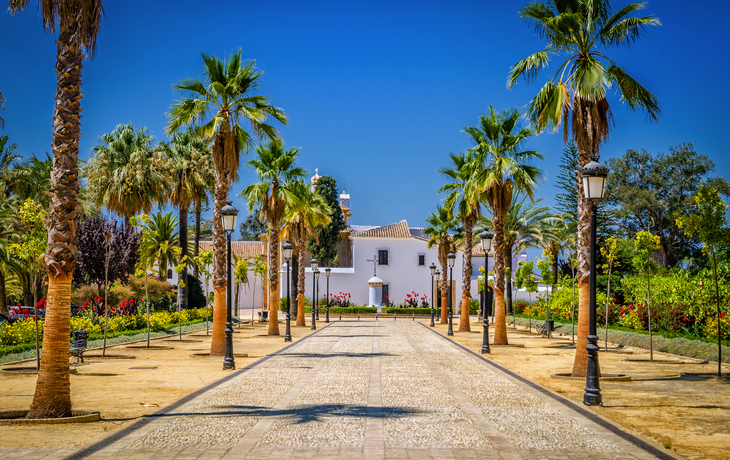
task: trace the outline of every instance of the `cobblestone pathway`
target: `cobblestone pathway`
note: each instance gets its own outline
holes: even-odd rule
[[[168,413],[155,417],[152,422],[112,443],[93,446],[67,458],[72,459],[280,459],[315,458],[319,460],[335,459],[468,458],[499,459],[631,459],[656,457],[554,399],[475,357],[414,321],[338,321],[279,354]]]

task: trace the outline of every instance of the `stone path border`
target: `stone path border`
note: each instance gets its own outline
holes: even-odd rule
[[[188,395],[174,403],[146,416],[139,420],[94,444],[86,447],[65,458],[65,460],[82,460],[110,446],[120,440],[144,428],[159,417],[173,411],[190,402],[209,391],[216,390],[222,385],[230,382],[241,374],[251,369],[288,350],[301,342],[301,341],[314,336],[327,328],[326,325],[317,331],[310,334],[302,339],[288,345],[271,354],[264,357],[250,364],[243,368],[235,370],[231,374],[200,389]]]
[[[507,375],[516,381],[537,391],[542,395],[551,399],[568,409],[575,412],[609,432],[655,458],[666,460],[675,460],[683,458],[674,455],[668,451],[659,449],[648,442],[636,436],[624,431],[624,429],[593,412],[580,406],[572,401],[557,394],[482,356],[478,353],[444,336],[423,323],[418,323],[432,333],[466,352],[475,359],[496,369]]]

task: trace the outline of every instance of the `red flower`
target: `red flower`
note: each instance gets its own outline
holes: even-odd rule
[[[685,322],[689,322],[689,318],[685,316],[683,319]]]
[[[720,313],[720,317],[723,318],[727,315],[724,313]]]
[[[17,305],[17,307],[21,307],[22,306],[20,302],[18,302]]]

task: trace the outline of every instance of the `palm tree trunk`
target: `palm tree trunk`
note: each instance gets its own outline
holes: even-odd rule
[[[298,294],[297,299],[297,317],[296,326],[306,326],[305,317],[305,250],[305,246],[303,240],[299,246],[298,269],[298,277],[297,290]]]
[[[505,308],[506,314],[510,314],[513,308],[512,285],[512,267],[513,269],[512,260],[512,248],[506,248],[506,256],[504,260],[504,266],[509,269],[510,276],[506,277],[506,303]]]
[[[494,278],[493,283],[494,287],[495,307],[495,317],[494,326],[495,330],[494,341],[495,345],[508,345],[506,322],[506,316],[504,295],[505,283],[505,256],[507,249],[505,246],[504,231],[504,216],[500,209],[493,207],[494,213],[494,244],[497,254],[495,255]]]
[[[437,284],[440,286],[438,290],[441,299],[440,324],[448,324],[447,297],[447,275],[448,277],[447,249],[449,242],[442,239],[442,244],[440,244],[438,252],[438,257],[441,268],[441,272],[440,279]]]
[[[51,201],[47,220],[48,236],[45,260],[48,271],[48,294],[43,341],[43,352],[33,400],[27,418],[57,418],[71,415],[71,403],[69,369],[71,282],[75,261],[77,234],[77,194],[79,189],[78,164],[78,143],[80,136],[81,69],[84,56],[78,45],[72,44],[77,26],[75,21],[61,18],[56,67],[57,79],[56,108],[54,117],[53,164],[51,176]]]
[[[582,180],[577,176],[578,227],[578,264],[577,262],[579,299],[578,306],[578,326],[575,355],[572,372],[572,376],[579,377],[585,377],[587,370],[587,352],[586,347],[588,343],[587,338],[589,330],[590,296],[590,206],[585,199]],[[579,153],[578,164],[580,169],[590,161],[591,154],[582,146],[578,145]],[[590,133],[591,126],[589,121],[588,129]]]
[[[214,295],[212,335],[210,356],[223,356],[225,352],[225,324],[227,316],[226,305],[227,277],[227,248],[225,232],[222,225],[221,212],[227,201],[228,195],[228,178],[227,174],[216,171],[216,180],[214,197],[213,240],[214,257],[213,262],[213,289]]]
[[[199,202],[196,206],[195,215],[195,225],[194,248],[194,257],[197,257],[199,254],[200,238],[201,226],[201,220],[202,206]],[[199,279],[199,269],[196,263],[193,268],[193,274],[195,278]]]
[[[278,314],[280,302],[279,285],[279,230],[278,225],[270,227],[269,252],[269,322],[268,335],[272,335],[276,336],[280,335],[278,324]]]
[[[185,261],[185,267],[181,273],[179,273],[178,293],[177,297],[179,312],[188,308],[187,267],[187,263],[186,259],[188,255],[188,228],[187,224],[188,216],[188,205],[180,206],[179,215],[179,241],[181,250],[180,255],[180,262]]]
[[[471,277],[472,267],[471,263],[472,257],[473,233],[471,220],[464,221],[465,227],[464,266],[462,272],[462,303],[459,327],[459,332],[470,332],[470,327],[469,306],[471,298],[470,292],[471,286]]]
[[[6,294],[5,268],[0,266],[0,313],[7,316],[8,312],[8,307]]]

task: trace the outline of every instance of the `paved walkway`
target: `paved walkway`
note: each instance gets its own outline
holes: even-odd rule
[[[662,452],[647,450],[613,426],[580,410],[479,358],[413,320],[336,321],[320,331],[183,404],[141,421],[104,441],[67,457],[71,459],[289,459],[402,459],[406,458],[565,459],[654,459]]]

